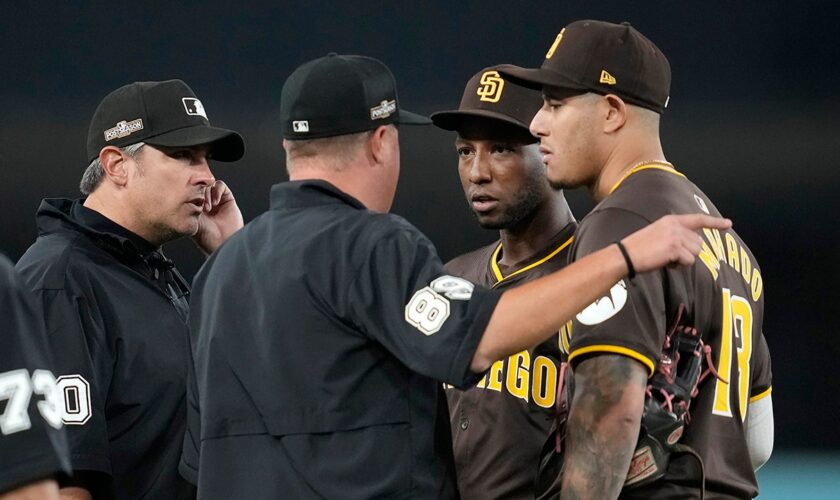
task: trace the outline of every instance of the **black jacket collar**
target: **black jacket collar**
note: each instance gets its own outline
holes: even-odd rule
[[[171,280],[175,287],[179,289],[179,296],[187,295],[189,287],[187,283],[174,269],[174,263],[163,255],[158,248],[139,236],[97,212],[83,206],[84,199],[73,200],[56,198],[43,200],[37,212],[36,218],[39,235],[46,235],[51,233],[67,231],[84,234],[96,245],[115,257],[120,262],[146,276],[157,284],[166,294],[170,295],[167,282]]]
[[[323,180],[311,179],[312,180],[291,181],[277,184],[272,187],[270,199],[272,209],[279,208],[303,208],[315,205],[334,204],[346,204],[358,209],[367,209],[360,201],[328,182]]]
[[[99,213],[84,206],[84,199],[75,200],[56,198],[43,200],[37,212],[36,218],[39,235],[43,235],[67,229],[83,233],[92,239],[106,246],[109,251],[120,253],[136,254],[145,257],[159,249],[141,237],[116,223]]]

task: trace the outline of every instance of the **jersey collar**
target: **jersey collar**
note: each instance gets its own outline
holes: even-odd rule
[[[653,169],[664,171],[685,178],[686,176],[675,169],[672,165],[661,162],[645,162],[635,166],[626,172],[612,187],[609,191],[610,195],[630,176],[641,171]]]
[[[503,282],[539,266],[555,257],[572,243],[574,239],[574,229],[577,223],[573,222],[568,226],[564,227],[558,234],[559,238],[555,238],[548,248],[551,249],[546,255],[523,267],[504,276],[498,264],[499,257],[502,250],[502,244],[501,240],[492,254],[490,263],[496,282],[493,286],[494,288]],[[571,226],[571,235],[568,233]],[[537,256],[544,252],[539,252]]]

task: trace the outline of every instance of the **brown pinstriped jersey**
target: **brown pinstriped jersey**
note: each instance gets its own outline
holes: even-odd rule
[[[592,304],[574,318],[570,331],[562,344],[567,346],[572,367],[586,356],[601,353],[618,353],[637,359],[652,372],[658,360],[666,329],[680,304],[685,304],[689,316],[707,344],[712,346],[712,358],[723,381],[710,377],[700,387],[700,395],[690,404],[691,419],[681,442],[694,448],[704,460],[706,478],[706,498],[751,498],[759,493],[746,442],[744,421],[749,403],[769,394],[771,387],[770,355],[763,333],[764,292],[761,272],[755,257],[740,237],[732,229],[724,231],[705,230],[703,252],[693,266],[647,273],[623,280],[613,287],[609,295]],[[720,214],[709,198],[682,174],[664,164],[648,164],[632,169],[580,224],[571,256],[576,259],[607,246],[664,215],[706,212],[716,216]],[[698,498],[699,473],[695,459],[685,455],[675,455],[664,478],[648,487],[622,491],[622,498]]]
[[[477,387],[464,391],[450,388],[446,390],[449,407],[459,491],[463,499],[532,499],[540,450],[549,433],[553,419],[560,351],[556,337],[533,348],[495,363]],[[572,223],[557,234],[546,248],[530,258],[508,269],[500,269],[497,263],[503,250],[499,241],[458,257],[446,264],[447,271],[481,285],[499,289],[509,288],[551,273],[566,265],[576,224]]]

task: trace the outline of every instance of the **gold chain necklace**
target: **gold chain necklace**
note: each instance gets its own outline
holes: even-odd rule
[[[645,167],[649,165],[656,165],[670,169],[677,173],[678,173],[671,162],[655,160],[645,160],[634,165],[624,173],[620,179],[615,183],[609,191],[610,194],[617,189],[619,185],[623,183],[626,178],[633,174],[642,167]]]
[[[675,168],[672,163],[666,161],[652,160],[646,160],[633,165],[627,172],[631,172],[637,168],[642,166],[654,164],[652,165],[659,165],[667,167],[672,169],[676,169]]]

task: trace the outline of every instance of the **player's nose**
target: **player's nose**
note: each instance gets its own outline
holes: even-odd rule
[[[469,176],[469,181],[475,184],[489,181],[491,178],[491,172],[489,158],[489,154],[477,151],[470,165]]]
[[[546,106],[541,107],[532,120],[529,127],[529,130],[533,136],[537,137],[541,137],[547,135],[547,130],[545,122],[545,118],[546,114],[545,110]]]

